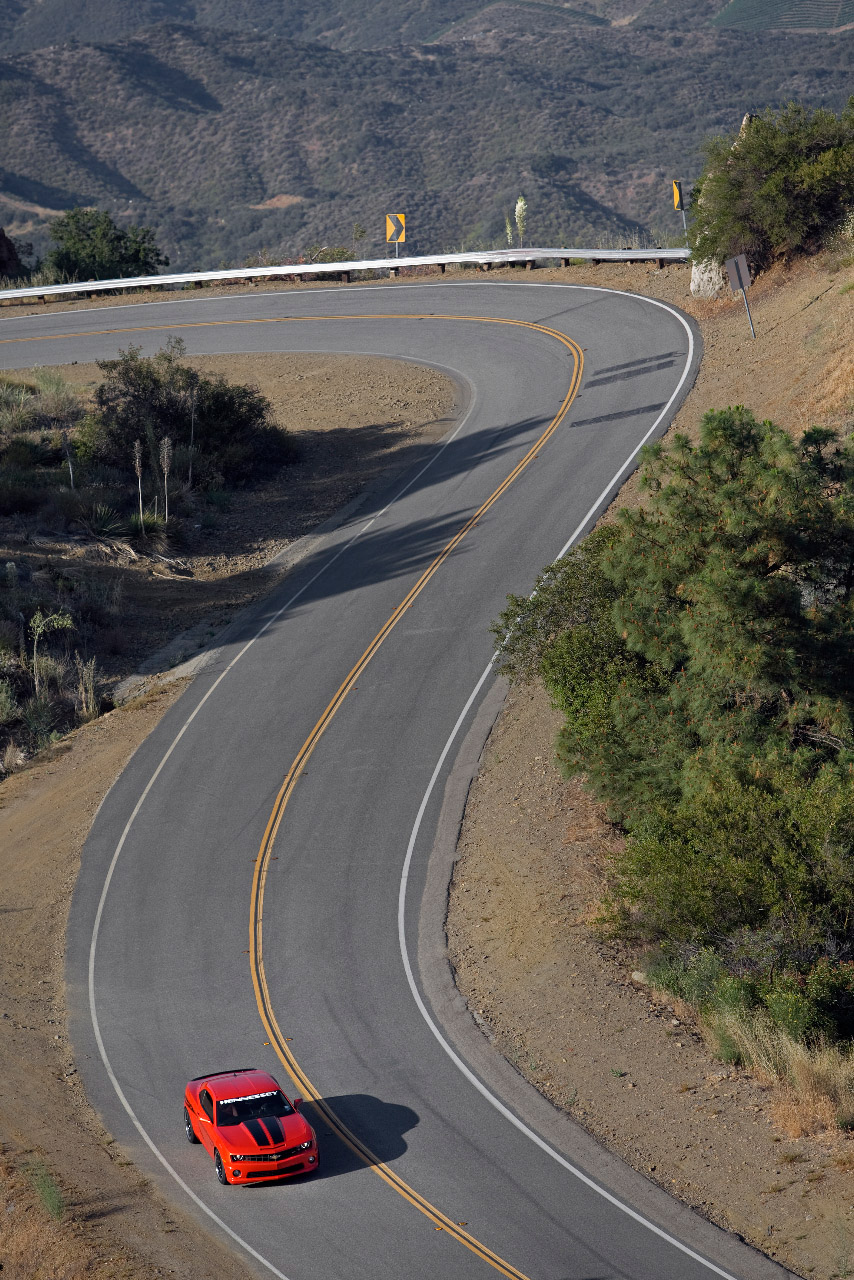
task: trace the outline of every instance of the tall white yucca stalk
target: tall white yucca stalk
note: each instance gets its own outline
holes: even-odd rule
[[[143,510],[142,487],[142,477],[143,471],[141,442],[138,438],[134,443],[133,450],[133,461],[134,469],[138,482],[139,515],[140,521],[140,532],[143,537],[146,536],[145,530]]]
[[[527,202],[524,195],[520,194],[515,205],[515,221],[519,236],[519,245],[522,247],[527,224],[527,217],[528,209]]]
[[[160,463],[163,473],[164,479],[165,523],[168,524],[168,478],[173,456],[173,449],[170,437],[163,437],[160,446]]]

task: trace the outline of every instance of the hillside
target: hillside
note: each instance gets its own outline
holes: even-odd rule
[[[491,0],[335,0],[319,6],[308,0],[253,0],[250,6],[237,0],[53,0],[7,0],[0,13],[0,44],[7,53],[22,52],[73,39],[82,43],[117,40],[164,21],[304,41],[317,40],[337,48],[367,48],[432,41],[455,24],[492,9]],[[538,10],[553,7],[575,22],[604,25],[633,16],[640,22],[661,21],[683,30],[708,19],[720,9],[722,0],[689,0],[682,5],[670,0],[577,0],[569,6],[561,0],[524,0],[534,26]]]
[[[0,45],[6,54],[24,52],[75,39],[82,43],[119,40],[166,21],[226,31],[239,31],[263,37],[316,41],[341,49],[364,49],[430,42],[447,34],[459,23],[488,18],[495,0],[335,0],[323,5],[312,4],[310,0],[252,0],[251,5],[233,0],[49,0],[7,0],[0,11]],[[516,0],[516,7],[525,10],[529,29],[536,32],[543,10],[553,10],[565,23],[592,26],[628,25],[636,28],[653,27],[683,34],[710,24],[757,30],[783,28],[832,31],[854,21],[853,0],[703,0],[542,0]]]
[[[361,251],[378,254],[384,212],[401,209],[408,215],[408,246],[419,252],[494,241],[503,236],[504,213],[523,189],[530,203],[529,234],[532,241],[577,243],[610,234],[621,241],[634,225],[679,233],[669,200],[671,176],[691,179],[699,169],[698,147],[706,134],[735,127],[745,111],[793,99],[840,109],[849,93],[852,38],[717,30],[704,19],[717,7],[702,0],[681,7],[695,26],[688,37],[655,25],[673,19],[671,0],[646,7],[648,25],[606,26],[571,14],[548,4],[495,3],[451,27],[432,45],[357,51],[187,25],[161,24],[128,39],[52,46],[0,60],[0,226],[43,247],[46,220],[78,202],[109,208],[118,219],[152,224],[176,267],[217,266],[263,251],[295,255],[311,243],[347,244],[356,220],[370,229]]]
[[[839,30],[854,23],[854,0],[774,0],[732,0],[715,19],[717,25],[737,27],[750,30],[773,28],[803,30]]]

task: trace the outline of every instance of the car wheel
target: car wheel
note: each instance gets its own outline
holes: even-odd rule
[[[218,1181],[224,1185],[228,1185],[228,1180],[226,1171],[219,1151],[215,1150],[214,1158],[215,1162],[215,1170]]]
[[[184,1124],[186,1136],[189,1143],[196,1144],[201,1140],[196,1136],[187,1107],[185,1105],[184,1110]]]

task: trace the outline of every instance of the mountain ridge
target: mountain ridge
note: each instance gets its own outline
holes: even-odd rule
[[[176,268],[228,266],[266,250],[278,257],[295,256],[309,244],[348,244],[357,221],[371,232],[360,251],[380,254],[385,212],[406,212],[409,246],[421,252],[497,242],[519,190],[529,198],[529,236],[570,245],[605,234],[622,243],[635,226],[678,235],[681,223],[670,206],[670,177],[691,180],[699,168],[698,146],[705,134],[736,128],[744,112],[795,99],[840,110],[848,95],[851,40],[737,32],[700,25],[688,36],[663,28],[569,24],[546,13],[532,28],[530,7],[513,0],[495,0],[435,43],[364,51],[166,22],[122,41],[56,45],[0,60],[0,226],[43,249],[49,215],[76,204],[98,204],[119,220],[152,224]],[[693,0],[697,20],[714,5]]]
[[[314,42],[349,50],[424,43],[443,38],[458,24],[470,22],[494,7],[494,0],[335,0],[320,7],[309,0],[253,0],[249,6],[237,0],[105,0],[7,0],[0,12],[0,47],[7,56],[74,40],[84,43],[122,40],[165,22]],[[686,32],[711,23],[767,29],[791,25],[789,10],[803,11],[816,20],[801,24],[818,28],[834,26],[821,18],[825,11],[852,9],[852,0],[516,0],[531,11],[551,9],[565,21],[582,25],[630,25]],[[782,24],[775,19],[780,9],[784,11]]]

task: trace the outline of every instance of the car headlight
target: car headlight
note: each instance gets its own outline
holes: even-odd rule
[[[233,1162],[238,1162],[242,1161],[251,1160],[254,1158],[252,1155],[238,1154],[231,1154],[229,1159]]]
[[[301,1150],[306,1150],[312,1146],[312,1140],[308,1140],[300,1145],[298,1149]]]

